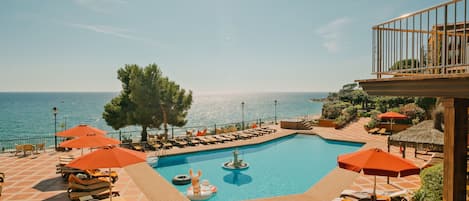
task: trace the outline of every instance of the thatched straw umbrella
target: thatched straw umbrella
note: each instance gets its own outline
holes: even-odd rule
[[[394,146],[413,147],[417,150],[418,149],[422,149],[439,152],[443,152],[444,138],[444,133],[434,128],[433,120],[427,120],[407,129],[396,134],[391,136],[388,141],[388,144]],[[414,154],[416,155],[416,150]]]

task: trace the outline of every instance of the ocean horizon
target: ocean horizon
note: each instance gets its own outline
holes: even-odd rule
[[[102,116],[104,105],[120,92],[0,92],[0,138],[4,140],[29,137],[52,136],[55,130],[52,108],[57,106],[58,112],[56,118],[58,131],[81,124],[87,124],[111,132],[116,131],[108,126]],[[321,113],[322,103],[310,101],[314,98],[322,98],[327,96],[328,92],[264,92],[260,93],[248,92],[246,93],[210,93],[194,94],[192,106],[187,116],[188,122],[184,128],[191,129],[196,129],[204,127],[213,127],[219,125],[241,122],[242,118],[241,102],[244,102],[244,122],[252,122],[260,119],[264,121],[272,121],[275,115],[274,100],[277,100],[277,119],[285,119]],[[131,126],[120,130],[125,131],[136,130],[140,128]]]

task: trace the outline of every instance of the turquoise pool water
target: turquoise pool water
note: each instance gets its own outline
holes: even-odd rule
[[[262,144],[239,147],[240,157],[242,159],[250,164],[249,169],[241,171],[229,171],[222,168],[220,164],[233,159],[232,152],[233,148],[209,151],[165,157],[159,159],[155,169],[167,180],[171,183],[172,178],[176,175],[181,174],[188,174],[190,167],[195,171],[202,170],[201,180],[207,179],[218,188],[218,192],[209,201],[233,201],[302,193],[306,191],[334,168],[337,166],[336,159],[338,155],[355,151],[360,148],[363,144],[356,143],[326,140],[316,136],[305,135],[297,134],[281,138],[268,142]],[[190,184],[182,186],[174,186],[180,191],[185,193]]]

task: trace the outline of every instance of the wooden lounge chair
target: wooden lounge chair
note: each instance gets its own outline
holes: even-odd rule
[[[223,143],[227,141],[232,141],[232,139],[224,137],[220,135],[213,135],[213,137],[219,140]]]
[[[59,156],[59,162],[56,166],[56,174],[61,174],[61,175],[64,179],[68,179],[70,174],[84,173],[84,171],[79,169],[67,167],[66,165],[71,161],[75,159],[74,158],[72,155],[65,155],[63,156]]]
[[[88,196],[92,196],[94,198],[98,199],[98,200],[106,198],[109,196],[109,188],[106,187],[104,188],[95,189],[91,191],[73,191],[72,189],[68,189],[67,192],[68,192],[68,196],[70,199],[71,200],[79,200],[80,197]],[[112,191],[112,196],[119,196],[119,191]]]
[[[142,143],[132,143],[131,145],[133,150],[138,151],[144,152],[144,149],[142,145],[140,144]]]
[[[211,143],[212,141],[211,140],[201,136],[199,136],[195,139],[197,139],[201,142],[199,143],[206,145]]]
[[[369,130],[368,131],[369,134],[374,134],[380,130],[380,128],[373,128]]]
[[[108,179],[106,178],[111,178],[111,182],[114,183],[118,180],[118,176],[117,172],[113,171],[110,172],[112,173],[107,172],[103,172],[98,169],[93,169],[95,170],[88,169],[90,170],[85,170],[85,173],[89,175],[92,178],[103,178]]]
[[[378,134],[382,135],[386,134],[386,128],[381,128],[378,132]]]
[[[221,134],[220,136],[224,137],[228,139],[230,139],[230,141],[238,139],[237,138],[237,137],[231,134]]]
[[[214,144],[222,141],[218,139],[213,137],[214,136],[206,136],[205,138],[209,140],[210,142],[210,143]]]
[[[179,138],[177,138],[171,141],[174,145],[179,147],[182,148],[186,146],[187,144],[188,143],[184,140]]]
[[[162,146],[159,141],[155,141],[157,140],[153,141],[150,141],[148,144],[151,150],[157,150],[161,148]]]
[[[185,139],[187,140],[185,141],[187,141],[189,145],[194,146],[198,145],[199,143],[200,145],[200,142],[197,138],[189,137]]]
[[[173,147],[174,146],[170,143],[166,141],[167,142],[162,142],[162,148],[165,149],[169,149]]]
[[[0,196],[1,198],[2,190],[5,178],[5,174],[1,172],[0,173]]]

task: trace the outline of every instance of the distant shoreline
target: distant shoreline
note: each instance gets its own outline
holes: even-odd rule
[[[327,101],[327,98],[311,98],[310,100],[314,102],[322,102],[323,103]]]

